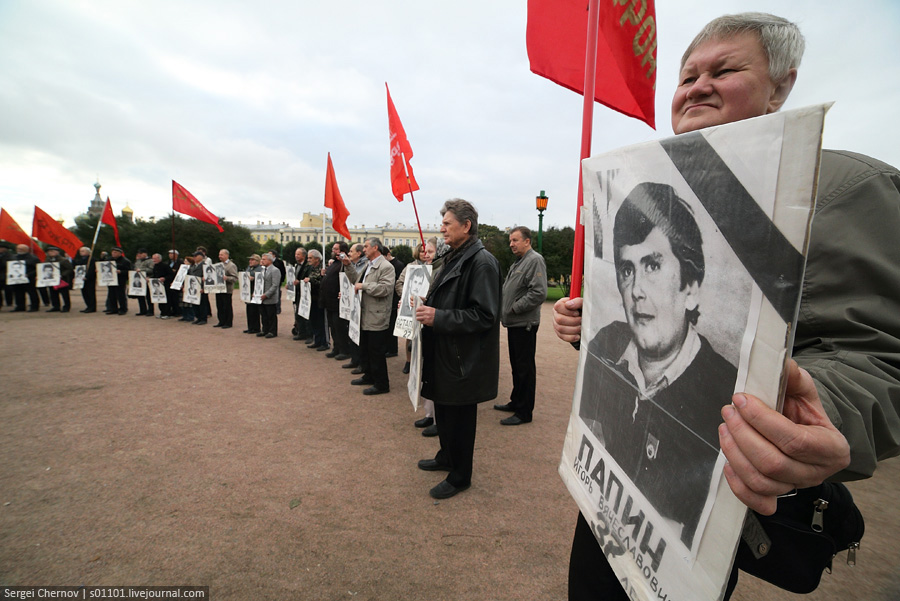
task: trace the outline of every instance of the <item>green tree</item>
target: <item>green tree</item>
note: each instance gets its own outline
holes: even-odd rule
[[[398,259],[405,264],[412,262],[413,258],[413,251],[409,246],[405,245],[398,245],[391,248],[391,252],[393,256]]]
[[[501,275],[503,278],[514,261],[515,257],[509,248],[509,237],[505,230],[502,230],[495,226],[487,224],[479,224],[478,229],[478,235],[485,247],[498,261],[500,265]]]
[[[563,289],[563,293],[567,295],[572,263],[574,246],[574,230],[570,227],[558,228],[552,227],[543,233],[543,254],[546,264],[548,279]],[[536,247],[536,234],[533,234],[533,243]]]

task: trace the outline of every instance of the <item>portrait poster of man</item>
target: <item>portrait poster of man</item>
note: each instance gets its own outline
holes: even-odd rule
[[[252,281],[248,272],[239,272],[240,294],[240,298],[242,302],[249,303],[251,302],[252,294]]]
[[[414,319],[414,301],[427,295],[431,280],[431,265],[410,265],[407,269],[407,273],[405,278],[393,335],[411,340],[421,325]]]
[[[29,282],[26,269],[26,262],[23,260],[10,260],[7,264],[6,285],[13,285],[28,284]]]
[[[725,461],[717,442],[721,411],[735,391],[749,391],[777,408],[781,380],[799,303],[825,107],[819,106],[730,124],[615,151],[583,161],[585,246],[583,325],[573,407],[559,471],[622,582],[637,591],[633,598],[719,599],[723,594],[746,512],[721,475]]]
[[[351,301],[351,310],[348,322],[349,324],[348,330],[350,339],[358,345],[360,338],[360,329],[361,307],[362,290],[352,292]]]
[[[339,318],[349,321],[352,309],[352,301],[354,293],[354,287],[345,273],[341,272],[339,275],[340,288],[339,311]]]
[[[295,287],[294,282],[296,278],[295,266],[291,264],[287,264],[286,266],[285,284],[285,288],[287,299],[292,302],[295,300]]]
[[[146,276],[143,272],[137,271],[128,271],[128,278],[129,286],[127,296],[136,297],[142,297],[146,296],[147,289],[146,286]]]
[[[203,279],[202,277],[203,292],[208,294],[212,293],[212,294],[216,293],[217,284],[216,277],[216,270],[214,265],[208,264],[204,264],[203,267]]]
[[[157,277],[148,279],[150,291],[150,299],[153,304],[167,304],[167,299],[164,284]]]
[[[86,274],[87,265],[75,265],[74,269],[73,290],[80,290],[84,288],[84,285]]]
[[[311,307],[311,288],[310,283],[301,281],[300,286],[300,301],[298,304],[297,314],[308,320]]]
[[[211,291],[216,294],[228,293],[228,290],[225,278],[225,264],[221,262],[213,264],[215,283]]]
[[[185,264],[180,265],[175,277],[170,287],[171,289],[176,290],[182,290],[184,283],[185,278],[188,274],[189,266]]]
[[[97,279],[97,284],[100,286],[118,286],[118,277],[116,271],[115,262],[111,261],[96,261]]]
[[[197,276],[185,275],[183,294],[184,301],[191,304],[198,305],[201,303],[202,281],[200,277]]]
[[[38,275],[36,287],[50,287],[59,285],[60,281],[60,272],[58,263],[50,262],[40,263],[36,266],[36,272]]]
[[[421,327],[417,327],[411,340],[410,363],[409,377],[407,386],[409,397],[412,403],[414,410],[418,410],[420,397],[422,373],[422,356]],[[414,296],[413,301],[414,305],[412,309],[413,314],[422,301],[419,296]],[[405,280],[404,289],[406,284]]]
[[[254,284],[253,289],[253,293],[251,299],[251,304],[262,304],[262,296],[264,289],[264,280],[261,273],[259,271],[253,281]]]

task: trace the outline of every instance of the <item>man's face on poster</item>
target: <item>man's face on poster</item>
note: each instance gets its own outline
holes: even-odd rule
[[[193,280],[190,280],[189,288],[189,292],[193,295],[197,293],[197,287],[196,280],[192,279]]]
[[[697,307],[699,286],[696,281],[682,287],[680,262],[672,250],[670,241],[660,228],[656,226],[642,243],[622,246],[616,271],[618,288],[622,297],[627,321],[632,331],[639,353],[655,358],[664,358],[678,352],[684,340],[688,326],[685,313]]]

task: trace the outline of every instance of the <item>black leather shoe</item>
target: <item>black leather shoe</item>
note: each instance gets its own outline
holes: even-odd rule
[[[319,352],[323,352],[328,350],[331,348],[327,345],[323,345],[315,347],[315,350]]]
[[[233,327],[229,325],[224,325],[220,327],[222,328],[220,329],[229,329]]]
[[[514,415],[507,418],[500,420],[500,424],[506,426],[515,426],[530,423],[531,420],[523,420],[517,416]]]
[[[48,309],[44,312],[60,312],[60,309],[55,307],[53,308]]]
[[[257,332],[256,335],[258,337],[263,337],[267,334],[263,332]]]
[[[409,374],[410,370],[410,363],[411,362],[407,361],[404,366],[402,370],[402,373],[405,374]]]
[[[302,339],[301,336],[297,335],[294,335],[292,338],[293,340],[298,341]]]
[[[265,334],[264,338],[266,338],[268,339],[277,337],[277,334],[271,333],[272,332]]]
[[[385,357],[388,358],[393,358],[398,356],[398,353],[394,351],[389,352],[385,353]]]
[[[432,425],[434,421],[432,417],[424,417],[414,422],[415,427],[420,428],[425,428]]]
[[[342,368],[347,369],[354,369],[358,368],[358,364],[356,363],[351,363],[353,362],[342,365]]]
[[[362,378],[358,378],[351,381],[351,385],[359,386],[366,385],[372,385],[373,381],[364,377],[360,377]]]
[[[363,394],[368,396],[373,395],[377,395],[389,393],[389,389],[380,388],[376,386],[372,386],[363,390]]]
[[[314,342],[310,344],[307,344],[307,348],[316,348],[320,345],[318,345]]]
[[[328,358],[334,358],[336,357],[338,353],[336,351],[332,351],[324,355]]]
[[[353,375],[358,375],[363,374],[366,372],[364,370],[359,367],[355,367],[350,373]]]
[[[438,463],[435,459],[425,459],[418,461],[417,465],[420,470],[429,471],[450,471],[450,467],[446,465]]]
[[[493,407],[494,410],[509,412],[514,412],[515,408],[509,403],[505,404],[495,404]]]
[[[454,496],[470,487],[470,485],[459,486],[455,486],[444,480],[430,490],[429,493],[432,498],[439,499],[446,499]]]
[[[343,361],[349,359],[351,359],[351,355],[342,353],[337,355],[334,358],[339,361]]]
[[[213,326],[215,328],[221,328],[222,326],[222,325],[218,323]]]
[[[438,429],[436,424],[433,424],[422,430],[422,436],[427,437],[434,437],[438,436]]]
[[[205,325],[207,324],[207,320],[200,320],[194,322],[193,325]]]

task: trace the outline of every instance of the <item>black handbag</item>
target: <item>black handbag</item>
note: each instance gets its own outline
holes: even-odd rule
[[[826,482],[818,486],[799,490],[795,495],[779,498],[776,512],[770,516],[748,512],[736,558],[738,568],[778,587],[796,593],[805,594],[816,590],[825,570],[831,571],[833,558],[841,551],[848,550],[847,564],[855,566],[857,550],[865,529],[863,517],[853,500],[851,493],[843,484]]]

